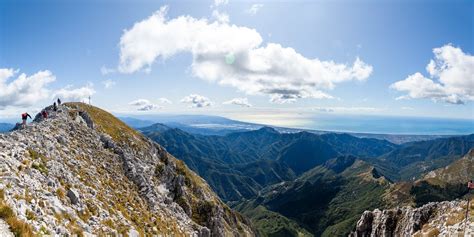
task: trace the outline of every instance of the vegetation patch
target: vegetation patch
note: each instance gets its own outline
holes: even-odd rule
[[[49,172],[48,171],[47,166],[46,168],[45,164],[41,163],[33,163],[32,166],[32,168],[36,169],[42,173],[42,174],[47,175],[48,175]]]
[[[48,175],[48,170],[46,166],[46,163],[48,159],[43,155],[31,149],[27,149],[29,155],[34,162],[33,162],[31,167],[38,170],[39,171],[43,174],[46,175]]]
[[[0,219],[2,219],[9,225],[10,229],[10,230],[14,235],[18,237],[23,236],[34,236],[34,233],[32,227],[28,225],[28,224],[17,218],[13,210],[7,204],[5,200],[4,191],[5,190],[0,190]]]
[[[87,112],[93,121],[95,126],[98,130],[107,134],[116,142],[124,144],[129,144],[137,146],[144,146],[144,139],[140,133],[133,129],[128,126],[120,120],[111,114],[101,109],[89,105],[84,103],[75,102],[73,103],[66,103],[64,104],[72,108],[76,107],[80,110]]]

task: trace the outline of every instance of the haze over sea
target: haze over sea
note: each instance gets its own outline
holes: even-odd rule
[[[308,120],[304,127],[309,129],[346,132],[367,133],[396,134],[408,134],[431,135],[453,135],[470,134],[474,133],[474,119],[459,119],[437,118],[413,117],[376,116],[364,115],[318,115],[308,119]]]

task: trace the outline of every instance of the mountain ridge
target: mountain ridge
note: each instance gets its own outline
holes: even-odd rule
[[[243,217],[226,206],[211,190],[204,180],[188,169],[185,164],[169,154],[160,146],[124,124],[110,114],[95,107],[80,103],[66,103],[56,112],[49,107],[50,117],[44,121],[39,115],[27,128],[0,135],[1,178],[3,181],[0,188],[4,193],[3,201],[14,217],[29,226],[34,233],[43,234],[53,233],[61,235],[86,233],[107,234],[152,234],[214,236],[254,236],[254,232],[249,222]]]

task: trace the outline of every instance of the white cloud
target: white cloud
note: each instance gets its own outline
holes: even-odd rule
[[[219,6],[228,4],[229,1],[227,0],[214,0],[214,4],[210,7],[217,7]]]
[[[384,110],[386,109],[371,107],[313,107],[312,110],[322,112],[329,112],[348,113],[358,113],[362,112],[366,113],[375,112],[379,112]]]
[[[190,107],[199,108],[212,106],[213,103],[212,102],[209,98],[196,94],[191,94],[191,95],[184,97],[181,101],[182,103],[186,103],[190,104]]]
[[[229,19],[229,15],[226,13],[222,13],[217,10],[213,10],[212,15],[218,22],[224,23],[228,23],[230,21]]]
[[[150,70],[152,64],[158,59],[165,60],[170,57],[181,52],[190,52],[194,58],[191,67],[194,76],[226,86],[231,86],[248,94],[265,94],[270,96],[272,101],[280,103],[294,101],[299,98],[333,98],[324,91],[333,89],[337,83],[354,80],[361,81],[367,79],[372,72],[372,67],[357,58],[352,65],[307,58],[297,52],[292,48],[275,43],[262,44],[263,40],[260,34],[254,29],[234,25],[220,21],[210,22],[206,19],[198,19],[188,16],[182,16],[172,19],[166,19],[167,7],[163,7],[148,18],[135,24],[132,28],[125,31],[120,40],[120,61],[119,70],[123,73],[131,73],[141,70]]]
[[[30,106],[36,103],[37,101],[48,98],[50,91],[45,87],[56,79],[54,75],[49,71],[40,71],[30,76],[23,73],[19,75],[16,79],[10,80],[20,70],[6,69],[0,69],[0,109],[3,109],[8,106]]]
[[[106,89],[108,89],[115,85],[117,83],[113,80],[109,79],[102,81],[102,83]]]
[[[158,98],[158,102],[162,104],[172,104],[172,101],[166,98],[165,98],[161,97],[163,98]]]
[[[115,72],[115,69],[111,68],[108,68],[104,66],[103,65],[100,69],[102,75],[107,75]]]
[[[414,110],[414,108],[410,107],[401,107],[402,110]]]
[[[95,94],[95,90],[93,89],[93,85],[94,84],[90,83],[85,86],[78,88],[74,88],[70,85],[63,88],[54,92],[52,98],[59,98],[64,101],[83,101],[88,100],[91,96]]]
[[[464,104],[465,102],[474,100],[474,56],[464,53],[461,49],[448,44],[441,47],[433,49],[435,59],[430,61],[426,68],[430,78],[424,76],[418,72],[409,76],[405,79],[392,84],[390,88],[400,91],[407,92],[407,94],[399,97],[396,99],[414,99],[427,98],[436,101],[442,101],[453,104]]]
[[[128,104],[131,105],[137,108],[137,110],[142,111],[148,111],[157,109],[161,108],[161,107],[155,104],[154,104],[148,100],[144,99],[140,99],[133,101]]]
[[[256,15],[260,9],[265,5],[262,4],[253,4],[250,8],[245,11],[247,13],[251,15]]]
[[[223,104],[229,104],[238,105],[244,107],[251,107],[253,106],[249,103],[247,98],[234,98],[228,101],[223,102]]]

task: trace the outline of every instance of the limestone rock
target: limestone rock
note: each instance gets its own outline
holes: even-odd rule
[[[474,213],[470,214],[466,220],[465,213],[467,201],[446,201],[444,202],[433,202],[417,208],[410,207],[406,207],[383,210],[365,211],[357,223],[355,230],[348,236],[353,237],[381,237],[404,236],[472,236],[474,233],[474,223],[471,222],[474,218]],[[474,207],[471,205],[471,209]]]

